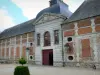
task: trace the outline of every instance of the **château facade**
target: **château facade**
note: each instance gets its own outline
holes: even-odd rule
[[[72,14],[68,8],[68,5],[66,4],[61,0],[50,0],[50,5],[48,8],[44,9],[37,14],[36,18],[33,19],[21,24],[5,30],[0,34],[0,59],[3,60],[10,60],[15,61],[22,57],[26,58],[28,61],[35,62],[35,64],[42,65],[65,66],[88,66],[93,65],[93,64],[97,66],[100,65],[100,41],[100,8],[99,10],[100,3],[99,5],[100,1],[98,0],[85,0],[81,6]]]

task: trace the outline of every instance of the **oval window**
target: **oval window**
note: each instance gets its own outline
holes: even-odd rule
[[[32,55],[31,57],[30,55],[30,59],[33,59]]]
[[[73,56],[68,56],[69,61],[70,60],[73,60]]]
[[[68,39],[68,42],[72,41],[72,37],[68,37],[67,41]]]

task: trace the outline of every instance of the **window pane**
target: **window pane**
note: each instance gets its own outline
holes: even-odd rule
[[[59,44],[59,30],[54,30],[54,42],[55,44]]]
[[[40,34],[37,34],[37,44],[39,47],[40,43]]]
[[[44,46],[50,46],[51,44],[50,37],[50,33],[48,31],[44,33]]]

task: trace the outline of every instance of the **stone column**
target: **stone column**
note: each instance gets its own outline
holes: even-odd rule
[[[97,42],[96,44],[97,39],[96,35],[98,34],[93,34],[93,45],[95,45],[91,48],[93,48],[94,55],[93,53],[94,61],[97,62],[98,62],[98,57],[97,46]],[[95,24],[94,20],[96,19],[92,18],[91,21],[92,33],[93,33],[97,32],[95,30]]]

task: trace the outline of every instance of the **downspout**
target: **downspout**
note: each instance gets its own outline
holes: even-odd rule
[[[63,32],[62,23],[61,25],[61,32],[62,36],[61,34],[62,38],[62,55],[63,67],[65,67],[64,55],[63,43]]]

